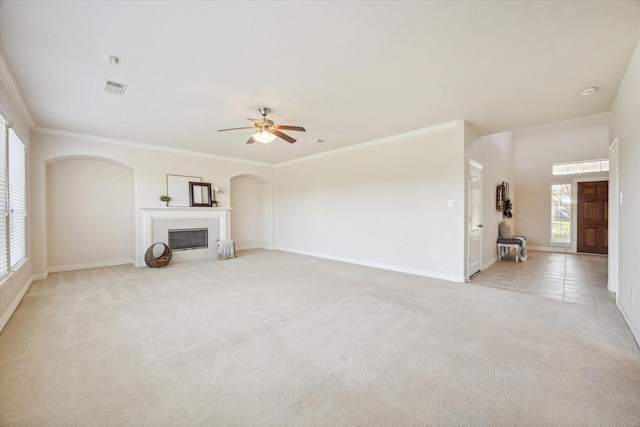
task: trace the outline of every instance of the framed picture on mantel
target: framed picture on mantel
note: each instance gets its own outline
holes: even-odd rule
[[[189,186],[190,206],[195,207],[212,207],[211,198],[211,183],[189,182]]]
[[[168,206],[175,207],[187,207],[191,206],[190,197],[190,182],[202,182],[202,178],[200,177],[176,175],[167,174],[167,194],[171,199]]]

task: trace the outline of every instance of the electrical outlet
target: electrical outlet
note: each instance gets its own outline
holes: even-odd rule
[[[85,254],[85,250],[83,249],[78,249],[78,255],[80,256],[84,256]]]
[[[623,194],[621,193],[619,193],[619,204],[623,204]]]

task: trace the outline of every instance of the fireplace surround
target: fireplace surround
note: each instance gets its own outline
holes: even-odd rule
[[[217,260],[217,240],[230,240],[230,207],[218,207],[214,208],[198,207],[167,207],[165,208],[140,208],[142,227],[142,231],[138,237],[138,251],[139,257],[136,261],[137,266],[145,266],[143,255],[146,249],[154,243],[159,242],[169,245],[169,230],[178,230],[182,231],[195,230],[207,230],[207,245],[187,250],[178,250],[173,252],[172,262],[177,262],[200,259],[206,259]]]

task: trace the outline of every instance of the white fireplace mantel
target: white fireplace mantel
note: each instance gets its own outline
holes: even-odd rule
[[[234,208],[228,207],[161,207],[157,208],[140,208],[142,219],[142,235],[138,237],[141,245],[138,249],[138,258],[135,265],[144,266],[144,254],[147,248],[153,244],[153,222],[157,219],[180,219],[184,220],[189,219],[219,219],[220,226],[219,235],[221,240],[230,240],[230,211]]]

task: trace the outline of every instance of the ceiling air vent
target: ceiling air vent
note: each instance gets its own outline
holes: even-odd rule
[[[127,85],[111,81],[105,79],[104,81],[103,79],[103,89],[105,92],[117,95],[123,95],[126,89]]]

